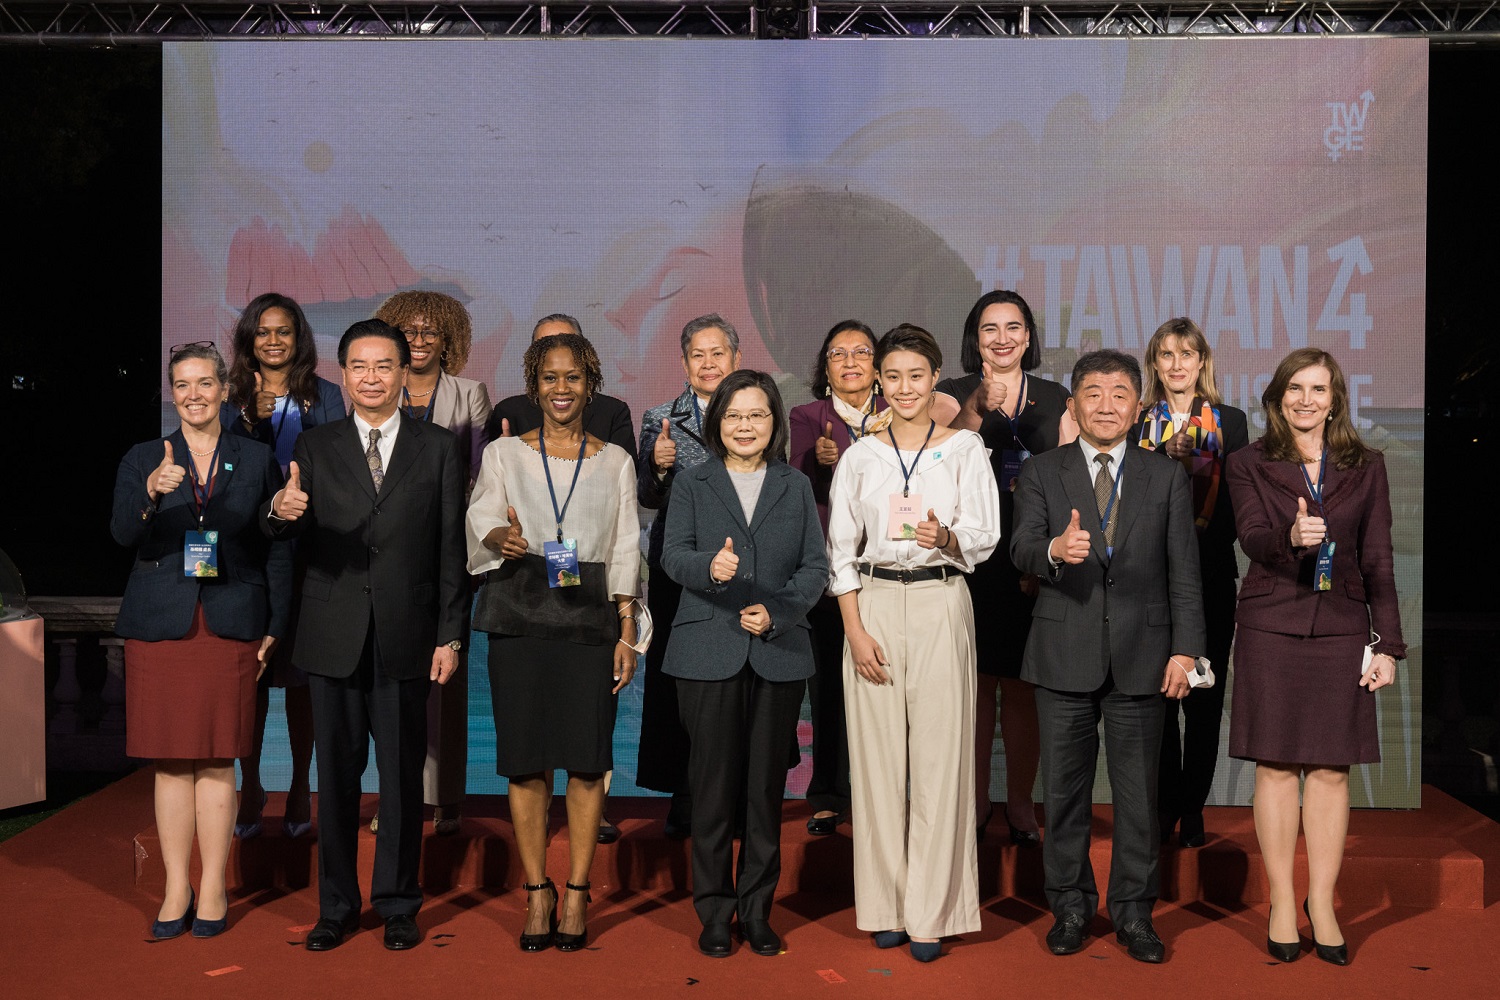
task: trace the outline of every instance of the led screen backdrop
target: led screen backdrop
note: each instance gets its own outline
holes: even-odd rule
[[[962,319],[977,294],[994,287],[1018,288],[1035,308],[1045,349],[1039,374],[1064,380],[1078,353],[1102,345],[1138,352],[1163,319],[1188,314],[1208,333],[1227,401],[1252,411],[1278,360],[1296,345],[1324,346],[1346,367],[1362,432],[1387,454],[1393,479],[1398,579],[1411,656],[1397,686],[1380,696],[1384,764],[1355,773],[1353,796],[1360,804],[1417,805],[1419,775],[1423,372],[1427,49],[1420,39],[803,42],[652,40],[201,43],[164,45],[163,160],[163,345],[227,335],[239,308],[261,291],[290,293],[306,307],[330,378],[337,336],[395,291],[419,286],[448,292],[468,304],[477,339],[466,375],[487,381],[495,398],[520,391],[520,361],[534,319],[556,310],[578,315],[604,361],[606,388],[640,411],[681,391],[678,333],[690,317],[718,310],[741,330],[746,365],[776,371],[790,405],[803,401],[817,343],[833,321],[855,316],[879,330],[909,320],[935,332],[955,374]],[[482,641],[473,655],[471,791],[496,791]],[[639,683],[621,701],[615,789],[629,795],[638,731]],[[1247,802],[1252,769],[1232,761],[1220,767],[1215,802]],[[806,785],[807,760],[790,784]]]

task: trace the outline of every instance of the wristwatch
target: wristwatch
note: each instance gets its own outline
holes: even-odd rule
[[[460,651],[462,647],[462,640],[455,639],[444,644],[448,648],[456,652]]]

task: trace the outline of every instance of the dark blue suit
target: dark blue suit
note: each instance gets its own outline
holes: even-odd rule
[[[347,415],[340,386],[330,381],[317,376],[318,401],[303,409],[302,416],[302,430],[339,421]],[[226,401],[221,407],[220,419],[223,428],[238,436],[252,438],[269,446],[273,444],[273,421],[269,419],[259,420],[250,428],[246,427],[241,410],[232,406]]]
[[[183,638],[191,628],[196,605],[201,601],[208,629],[221,638],[256,641],[267,635],[284,637],[290,606],[291,556],[289,544],[269,541],[258,527],[258,510],[280,487],[280,471],[268,446],[223,434],[217,476],[204,521],[205,529],[219,531],[218,578],[193,578],[184,576],[183,551],[186,532],[199,529],[193,497],[191,457],[181,431],[175,431],[165,439],[171,442],[175,462],[190,470],[180,486],[153,506],[147,496],[146,480],[164,458],[163,438],[134,445],[120,463],[114,491],[111,531],[117,543],[136,549],[136,560],[128,580],[115,632],[125,638],[153,641]]]

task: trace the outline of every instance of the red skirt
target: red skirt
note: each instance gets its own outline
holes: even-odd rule
[[[196,607],[192,627],[183,639],[158,641],[126,640],[124,647],[126,670],[127,754],[133,757],[161,759],[224,759],[248,757],[252,749],[259,642],[225,639],[215,636],[206,624],[201,603]]]

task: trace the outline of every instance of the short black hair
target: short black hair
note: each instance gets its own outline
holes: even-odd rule
[[[858,320],[850,319],[835,324],[828,332],[823,340],[815,361],[812,378],[809,385],[815,397],[823,397],[829,388],[827,369],[827,353],[832,340],[839,334],[850,331],[862,333],[867,337],[873,351],[877,339],[872,329],[866,324]]]
[[[1073,368],[1069,390],[1076,392],[1079,384],[1086,375],[1093,374],[1124,372],[1129,376],[1138,396],[1142,393],[1142,371],[1139,363],[1134,356],[1117,350],[1107,349],[1087,353],[1078,358]]]
[[[744,389],[761,389],[767,397],[773,420],[771,437],[763,456],[766,460],[785,460],[789,438],[785,408],[778,388],[772,376],[764,372],[746,369],[738,369],[723,378],[710,398],[704,418],[704,444],[710,452],[723,461],[728,453],[722,438],[721,427],[724,415],[734,394]]]
[[[1028,344],[1021,361],[1021,369],[1026,372],[1035,369],[1041,361],[1041,348],[1032,311],[1024,298],[1014,291],[996,290],[986,293],[977,300],[966,318],[961,342],[960,357],[961,366],[966,373],[979,374],[983,369],[983,359],[978,342],[978,328],[982,314],[990,305],[1006,303],[1015,305],[1021,314],[1028,336]]]
[[[892,353],[899,351],[907,351],[919,354],[927,360],[933,373],[937,373],[942,368],[942,352],[935,339],[929,332],[913,324],[903,323],[893,328],[880,338],[876,346],[876,364],[877,378],[885,359]]]
[[[398,359],[402,367],[408,367],[410,363],[410,347],[404,335],[398,329],[379,319],[367,319],[355,323],[348,328],[340,340],[337,353],[340,368],[346,365],[349,348],[354,340],[371,337],[388,339],[395,345]]]

